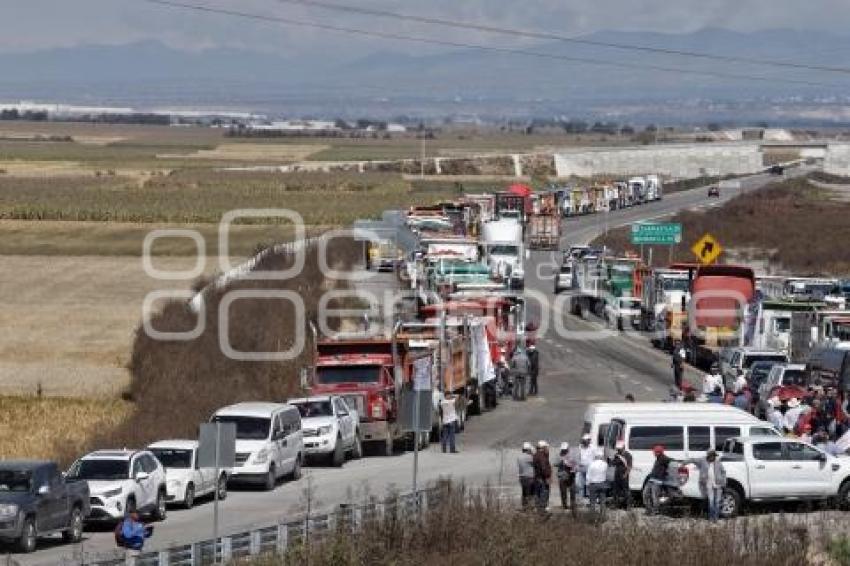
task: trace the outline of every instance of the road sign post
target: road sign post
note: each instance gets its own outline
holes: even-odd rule
[[[682,242],[682,225],[679,223],[637,223],[632,225],[631,230],[631,243],[634,245],[674,245]]]
[[[213,563],[218,565],[218,556],[217,552],[219,527],[219,493],[220,469],[225,468],[232,469],[235,465],[235,453],[236,423],[203,423],[200,428],[197,462],[199,468],[206,468],[213,467],[215,471],[214,503],[213,510]]]

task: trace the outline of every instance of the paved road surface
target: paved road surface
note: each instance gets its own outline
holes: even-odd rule
[[[568,439],[573,444],[580,434],[584,410],[589,402],[622,400],[626,393],[633,393],[638,400],[659,400],[666,397],[673,380],[668,356],[652,348],[644,338],[606,332],[598,322],[582,320],[556,309],[549,317],[560,322],[568,333],[557,333],[552,327],[538,339],[541,361],[540,396],[522,402],[504,401],[496,410],[469,421],[465,432],[458,437],[460,455],[442,455],[434,445],[421,457],[420,482],[426,482],[449,476],[482,486],[485,481],[508,493],[514,492],[516,451],[521,442],[545,439],[554,445]],[[308,484],[314,494],[312,508],[322,509],[364,497],[364,493],[380,495],[392,487],[403,490],[410,488],[413,455],[405,454],[389,458],[373,457],[345,464],[344,471],[325,468],[308,469],[304,480],[282,485],[273,492],[232,492],[222,506],[222,533],[235,532],[295,516],[303,510]],[[173,542],[185,542],[211,538],[213,508],[207,503],[190,510],[172,510],[164,523],[158,524],[149,548],[163,547]],[[659,218],[685,209],[718,204],[716,198],[709,202],[704,188],[667,195],[663,201],[608,214],[608,229],[638,221]],[[534,253],[526,269],[528,294],[551,298],[553,254]],[[574,243],[584,243],[605,232],[605,214],[565,220],[562,247]],[[16,556],[23,564],[53,564],[74,553],[74,547],[44,544],[44,549],[27,557]],[[86,533],[85,552],[109,552],[114,546],[111,531]],[[775,179],[764,174],[742,179],[742,190],[751,190]],[[379,289],[389,285],[389,275],[381,275],[369,285]],[[720,203],[735,195],[723,194]]]

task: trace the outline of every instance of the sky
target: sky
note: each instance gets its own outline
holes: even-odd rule
[[[192,51],[226,46],[295,56],[345,53],[360,56],[389,48],[415,54],[439,48],[351,36],[319,30],[260,23],[151,5],[141,0],[0,0],[4,15],[0,20],[0,52],[28,51],[85,44],[120,44],[149,40],[159,41],[171,46]],[[581,35],[602,30],[652,31],[670,33],[685,33],[708,27],[745,31],[786,28],[847,34],[850,29],[850,0],[438,0],[330,0],[339,3],[463,21],[573,35]],[[188,2],[267,15],[466,41],[479,41],[497,44],[527,41],[371,17],[344,14],[272,0],[184,0]]]

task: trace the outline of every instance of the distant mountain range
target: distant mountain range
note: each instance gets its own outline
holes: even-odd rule
[[[522,104],[537,111],[552,112],[627,105],[657,104],[661,101],[709,100],[729,105],[760,98],[844,96],[850,86],[850,75],[846,74],[700,59],[563,42],[549,42],[521,49],[541,53],[541,57],[472,49],[460,49],[436,55],[417,56],[383,51],[359,58],[331,60],[321,57],[290,59],[285,56],[234,49],[213,49],[195,52],[177,50],[153,41],[114,46],[92,45],[32,52],[0,54],[0,100],[32,99],[42,101],[117,103],[147,107],[166,105],[216,105],[264,111],[283,111],[296,107],[318,113],[343,115],[360,105],[394,114],[428,106],[455,112],[475,112],[477,108],[508,113]],[[719,29],[706,29],[686,34],[599,32],[582,39],[756,59],[766,59],[844,68],[850,60],[850,37],[811,31],[777,30],[743,33]],[[659,66],[709,73],[705,75],[662,71]],[[759,76],[772,81],[756,81],[710,74]],[[587,58],[610,61],[612,66],[576,62]],[[826,85],[799,84],[789,80],[818,82]]]

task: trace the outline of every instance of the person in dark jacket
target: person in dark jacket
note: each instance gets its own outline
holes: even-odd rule
[[[552,470],[552,468],[549,457],[549,447],[546,441],[540,440],[537,445],[537,450],[533,458],[534,468],[535,486],[538,510],[544,513],[548,508]]]
[[[670,464],[672,460],[665,454],[665,449],[663,445],[657,445],[653,447],[653,452],[656,458],[648,478],[649,488],[649,504],[646,511],[650,515],[658,513],[658,505],[662,487],[668,476]]]
[[[511,360],[511,373],[513,377],[513,398],[516,400],[526,400],[526,395],[525,385],[530,371],[530,364],[529,359],[524,349],[518,347]]]
[[[539,353],[534,344],[528,345],[527,354],[529,362],[529,395],[538,395]]]
[[[683,382],[685,356],[686,354],[684,348],[681,343],[677,341],[673,349],[671,366],[672,365],[674,376],[674,384],[676,388],[681,390]]]
[[[629,509],[631,505],[631,496],[629,488],[629,478],[633,460],[631,454],[625,450],[625,443],[621,440],[616,442],[616,452],[612,460],[612,464],[614,469],[613,490],[614,506]]]
[[[137,511],[131,511],[120,524],[120,530],[121,540],[126,551],[126,564],[131,566],[135,564],[138,556],[143,549],[145,539],[150,537],[153,529],[145,525],[140,520]]]
[[[576,491],[576,484],[575,480],[577,468],[577,464],[574,457],[570,453],[570,447],[568,442],[562,442],[560,449],[560,456],[556,466],[556,470],[562,506],[564,510],[571,508],[573,511],[577,510]]]

